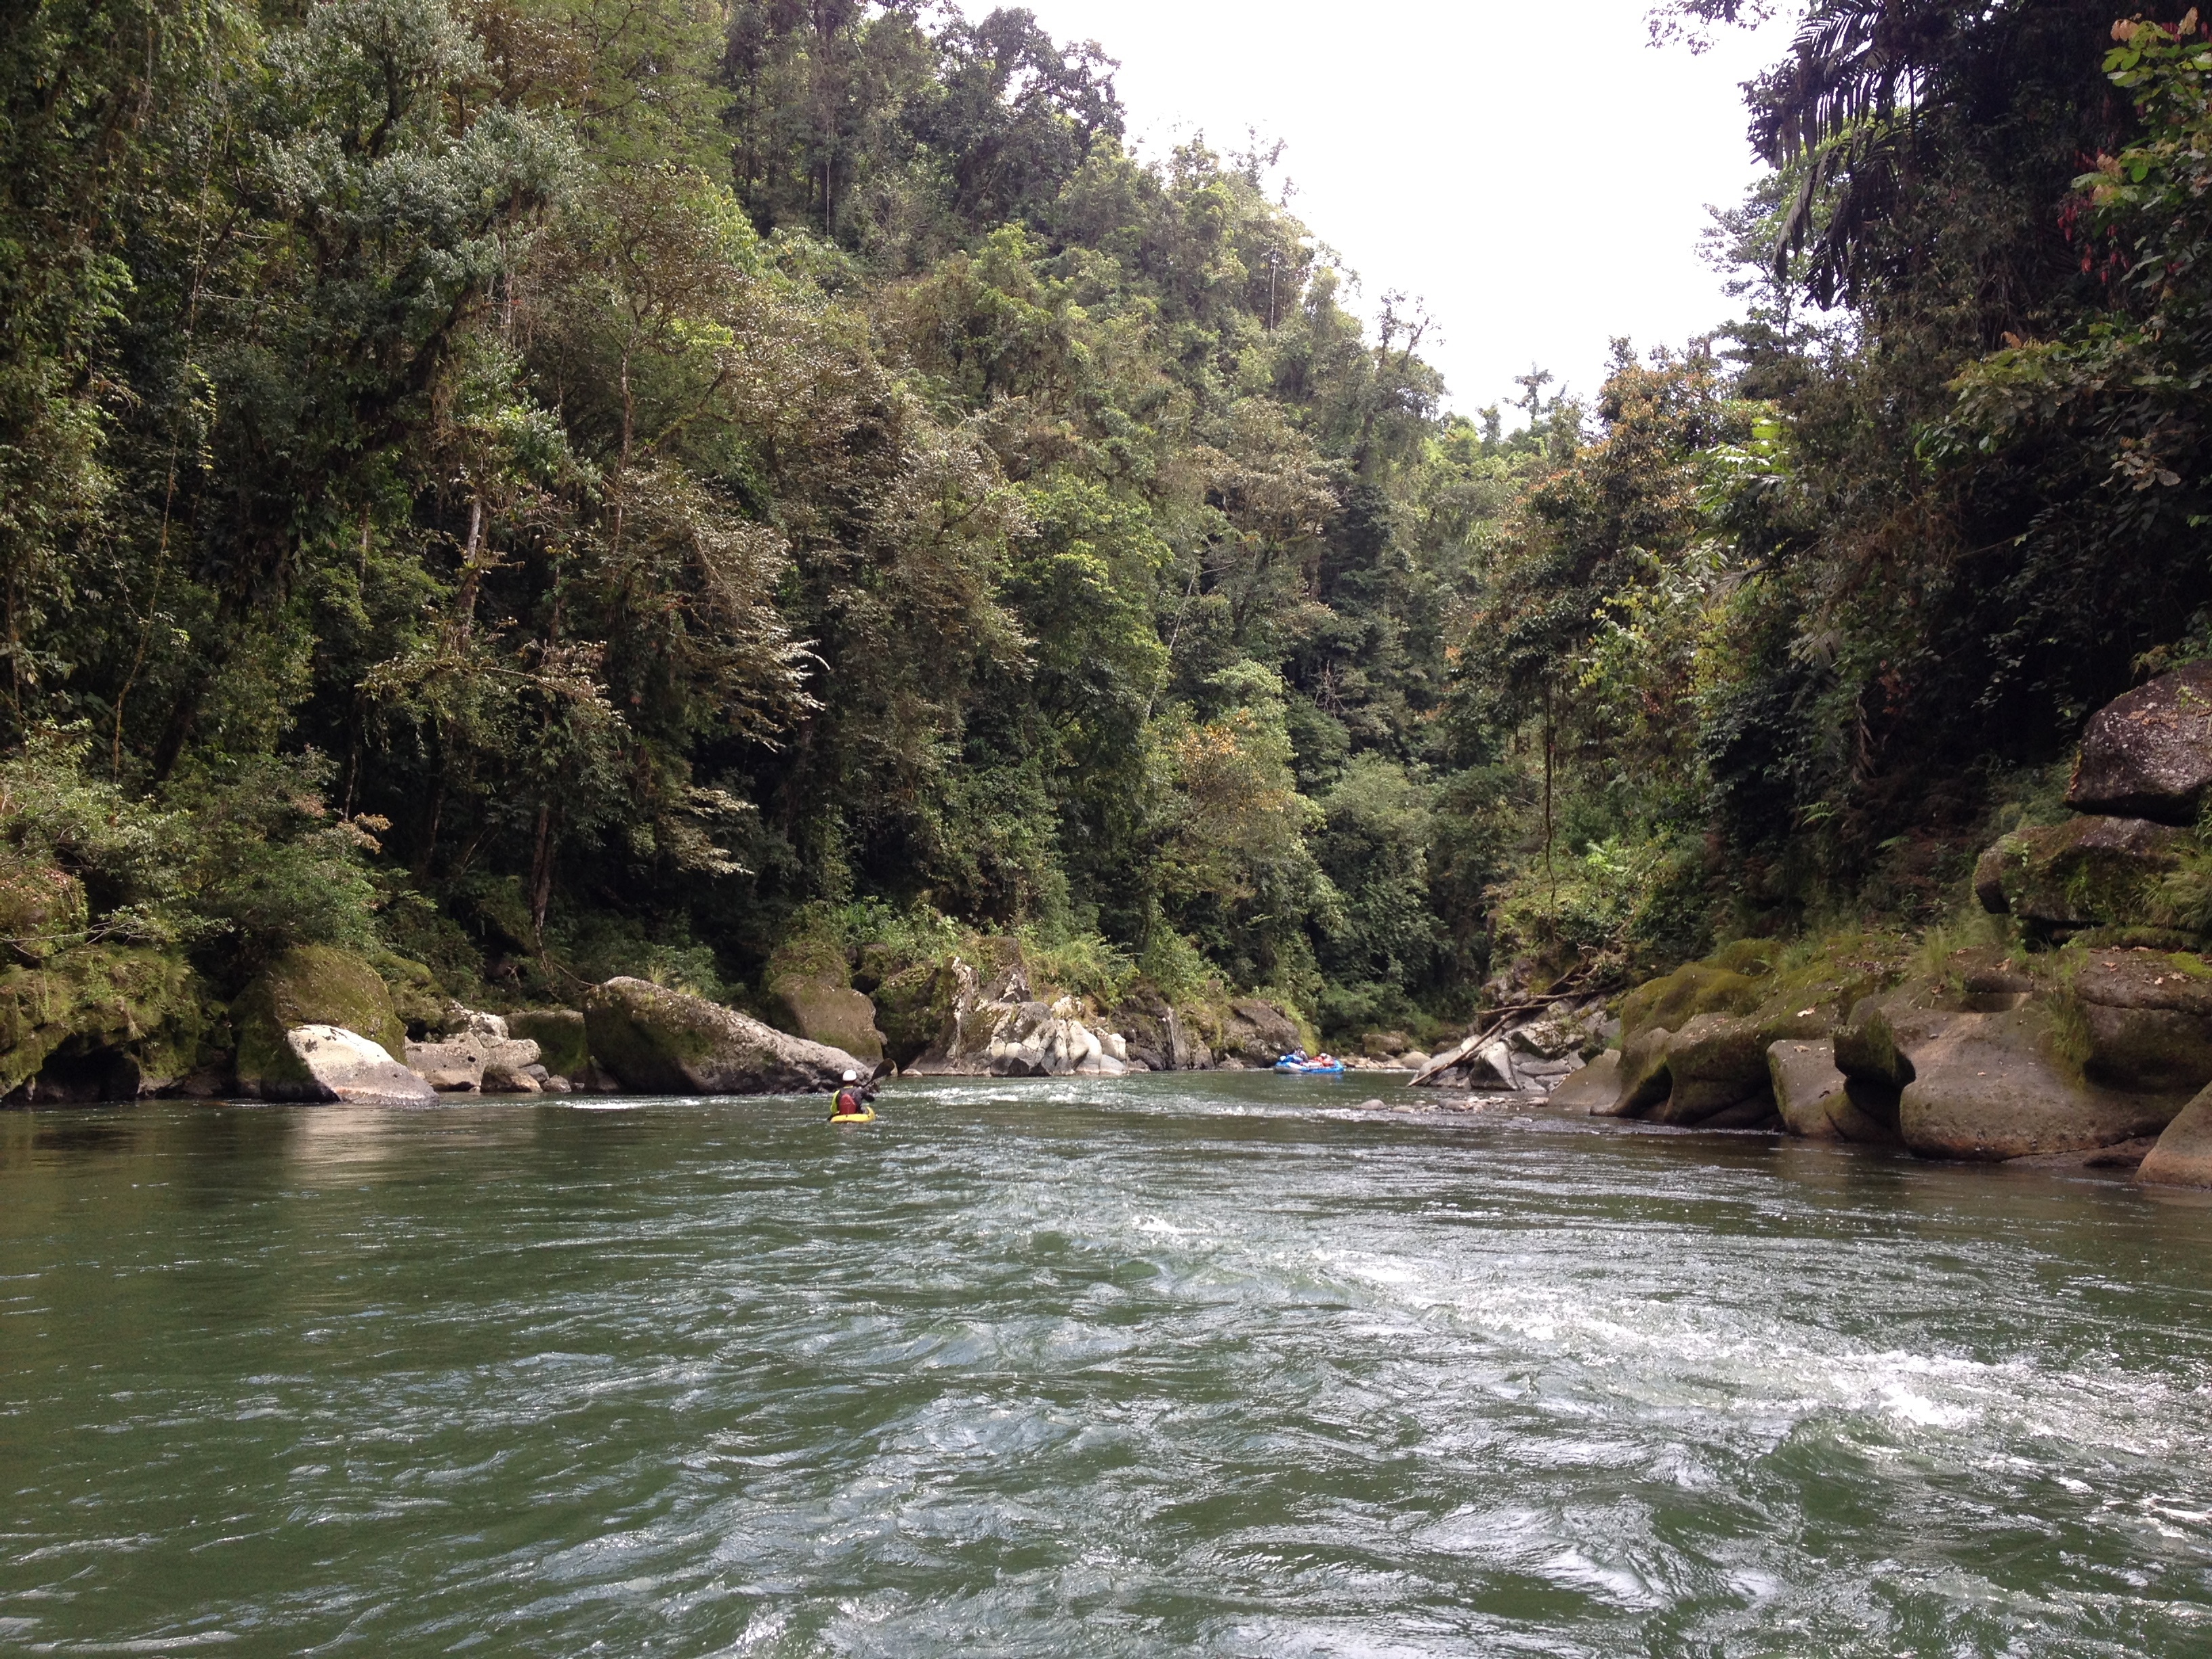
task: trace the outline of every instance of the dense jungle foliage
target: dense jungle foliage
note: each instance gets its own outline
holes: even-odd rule
[[[1748,91],[1768,180],[1709,234],[1745,309],[1714,338],[1618,361],[1587,404],[1527,378],[1518,419],[1445,413],[1418,307],[1388,295],[1370,325],[1256,154],[1132,155],[1108,58],[1005,9],[977,20],[905,0],[34,0],[0,21],[1,830],[17,872],[68,872],[82,908],[14,906],[21,955],[80,939],[173,947],[227,994],[277,950],[321,942],[422,964],[463,999],[562,999],[579,981],[629,971],[741,1000],[791,936],[1017,933],[1102,988],[1270,989],[1330,1034],[1442,1029],[1502,969],[1600,981],[1819,918],[1940,911],[1993,817],[2036,811],[2085,712],[2151,667],[2212,652],[2212,569],[2204,555],[2212,51],[2194,16],[2129,24],[2077,0],[1810,0],[1794,53]],[[1756,6],[1677,0],[1653,31],[1696,40]]]

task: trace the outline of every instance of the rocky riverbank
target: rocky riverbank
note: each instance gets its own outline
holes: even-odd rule
[[[2212,1186],[2212,963],[2203,952],[2209,856],[2195,830],[2212,793],[2212,665],[2197,665],[2148,684],[2104,709],[2090,722],[2061,820],[2016,828],[1983,853],[1972,879],[1986,939],[1966,944],[1938,930],[1917,940],[1877,931],[1792,942],[1749,940],[1639,987],[1618,1001],[1618,1030],[1598,1043],[1594,1006],[1580,1004],[1574,1020],[1530,1013],[1480,1028],[1416,1080],[1425,1085],[1534,1092],[1561,1109],[1686,1127],[1760,1128],[1808,1138],[1899,1146],[1926,1158],[2136,1167],[2144,1181]],[[1521,1054],[1565,1054],[1578,1030],[1586,1039],[1561,1075],[1516,1070]]]
[[[2063,814],[2016,826],[1983,852],[1971,881],[1979,937],[1940,928],[1914,938],[1878,929],[1795,940],[1747,939],[1612,999],[1582,990],[1524,994],[1432,1059],[1376,1033],[1355,1066],[1413,1069],[1415,1085],[1601,1116],[1898,1146],[1931,1159],[2139,1167],[2142,1180],[2212,1186],[2212,851],[2197,829],[2212,796],[2212,663],[2180,670],[2121,698],[2090,721]],[[26,951],[0,977],[0,1087],[12,1103],[124,1100],[153,1095],[419,1104],[455,1096],[609,1091],[687,1096],[797,1093],[833,1089],[843,1073],[1054,1078],[1264,1066],[1315,1036],[1275,1002],[1227,994],[1175,1004],[1140,981],[1100,998],[1043,982],[1016,940],[974,935],[923,951],[797,937],[769,963],[757,1016],[636,978],[585,988],[576,1006],[485,1012],[439,997],[427,971],[313,946],[287,951],[224,1004],[173,956],[106,944]],[[0,890],[23,939],[82,910],[82,896],[58,872]]]
[[[1036,989],[1018,945],[986,938],[974,963],[957,950],[865,976],[875,997],[854,985],[855,962],[815,942],[784,954],[767,982],[768,1019],[640,979],[619,978],[584,990],[576,1006],[489,1013],[442,999],[404,963],[396,974],[341,950],[305,946],[283,954],[224,1005],[185,965],[159,954],[84,947],[0,976],[0,1085],[10,1104],[100,1103],[161,1096],[422,1105],[441,1097],[599,1091],[682,1096],[800,1093],[832,1090],[844,1073],[1011,1077],[1120,1076],[1140,1071],[1261,1067],[1311,1037],[1274,1004],[1249,997],[1180,1008],[1141,987],[1109,1009],[1085,997]]]

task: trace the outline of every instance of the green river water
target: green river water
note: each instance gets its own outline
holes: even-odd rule
[[[820,1101],[539,1103],[407,1112],[190,1105],[0,1114],[0,1652],[378,1655],[2191,1655],[2212,1651],[2212,1208],[2103,1179],[1929,1166],[1856,1150],[1536,1120],[1366,1115],[1344,1109],[1371,1090],[1252,1076],[895,1086],[871,1128],[830,1128]]]

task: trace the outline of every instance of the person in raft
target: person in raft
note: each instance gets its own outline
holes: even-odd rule
[[[848,1070],[844,1073],[841,1087],[836,1095],[832,1119],[866,1115],[870,1111],[869,1098],[871,1091],[862,1085],[857,1072]]]

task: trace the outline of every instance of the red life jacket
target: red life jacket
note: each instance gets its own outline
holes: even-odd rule
[[[859,1087],[848,1085],[837,1093],[835,1102],[835,1109],[837,1115],[858,1115],[866,1110],[866,1103]]]

